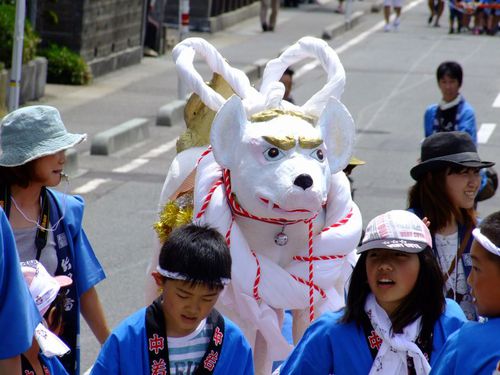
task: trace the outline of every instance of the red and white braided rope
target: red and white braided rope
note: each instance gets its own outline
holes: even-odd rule
[[[308,262],[308,281],[302,278],[293,274],[289,274],[293,279],[309,287],[309,318],[312,323],[315,317],[314,304],[314,293],[315,289],[323,298],[327,298],[326,292],[320,287],[314,283],[314,261],[322,260],[323,261],[343,259],[346,255],[324,255],[314,256],[313,247],[313,240],[314,236],[313,229],[313,221],[317,215],[309,219],[301,220],[289,220],[281,218],[264,218],[251,214],[240,206],[232,194],[230,176],[230,171],[225,169],[221,178],[215,181],[205,197],[201,208],[196,217],[198,219],[202,217],[206,211],[208,207],[216,189],[222,184],[224,184],[225,192],[233,215],[231,219],[231,223],[225,237],[229,247],[231,242],[230,238],[231,234],[231,230],[234,222],[234,214],[269,223],[282,225],[303,222],[308,224],[308,256],[293,256],[292,260]],[[253,296],[256,301],[260,301],[259,288],[261,277],[261,271],[260,262],[256,253],[251,249],[251,254],[255,259],[257,268],[253,287]],[[352,208],[345,217],[326,228],[322,229],[321,233],[325,232],[333,228],[339,227],[347,223],[353,214]],[[198,162],[205,156],[209,154],[212,150],[208,149],[203,153]]]

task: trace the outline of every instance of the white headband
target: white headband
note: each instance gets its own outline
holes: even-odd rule
[[[500,256],[500,248],[496,246],[493,242],[484,235],[481,233],[479,228],[475,228],[472,232],[473,235],[475,239],[476,240],[488,251],[492,253],[497,256]]]
[[[186,281],[189,280],[193,280],[184,274],[182,274],[177,272],[173,272],[166,270],[162,268],[158,265],[156,269],[163,276],[171,279],[178,280]],[[228,278],[221,278],[217,281],[224,286],[225,286],[229,284],[231,280]]]

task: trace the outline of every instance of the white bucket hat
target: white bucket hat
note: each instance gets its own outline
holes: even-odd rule
[[[51,155],[74,146],[86,140],[87,134],[76,134],[68,133],[62,121],[58,110],[54,107],[37,105],[25,107],[12,112],[4,117],[0,124],[0,166],[11,167],[19,166],[44,156]]]

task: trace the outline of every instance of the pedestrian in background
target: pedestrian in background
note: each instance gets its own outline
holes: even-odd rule
[[[434,27],[440,27],[439,21],[444,9],[444,1],[442,0],[428,0],[428,6],[431,13],[428,19],[428,25],[432,25],[432,22]]]
[[[362,243],[357,252],[360,256],[352,273],[348,291],[346,306],[343,310],[323,314],[308,329],[289,357],[279,370],[279,374],[314,374],[318,375],[337,374],[365,375],[370,374],[428,374],[439,350],[444,344],[447,337],[461,327],[467,319],[454,301],[446,300],[442,294],[443,278],[432,252],[431,236],[425,224],[414,214],[401,210],[393,210],[378,216],[369,222]]]
[[[474,307],[470,288],[468,288],[466,280],[471,271],[471,259],[470,250],[472,242],[472,232],[477,222],[476,213],[474,209],[475,199],[480,187],[481,180],[480,169],[494,165],[493,162],[482,161],[479,156],[475,145],[468,133],[451,131],[435,133],[424,140],[421,147],[420,162],[410,170],[411,177],[417,182],[410,188],[408,195],[408,205],[410,210],[422,218],[426,217],[430,222],[430,232],[433,238],[433,251],[445,278],[445,295],[458,303],[469,320],[477,320],[477,313]]]
[[[396,30],[399,28],[402,3],[403,0],[383,0],[384,8],[384,18],[385,22],[384,31],[388,32],[392,29]],[[395,18],[392,24],[390,22],[391,10],[391,6],[393,9],[395,14]]]
[[[492,375],[500,373],[500,341],[499,337],[500,325],[500,210],[483,219],[478,229],[473,230],[474,241],[471,249],[472,270],[468,278],[479,314],[487,320],[480,322],[470,322],[464,325],[461,329],[450,336],[438,357],[432,374],[441,375],[476,374]]]
[[[32,344],[35,327],[40,323],[41,318],[23,278],[13,235],[7,217],[0,206],[0,336],[0,374],[21,374],[20,354],[26,351]]]
[[[280,5],[280,0],[261,0],[260,15],[261,25],[264,32],[270,31],[274,31],[275,29],[278,13]],[[270,14],[268,19],[269,8],[271,8]]]
[[[63,177],[63,169],[65,162],[65,150],[78,144],[86,139],[86,134],[68,134],[57,109],[49,106],[28,106],[10,113],[0,122],[0,145],[2,152],[0,156],[0,200],[11,225],[21,261],[36,259],[42,263],[51,275],[66,275],[74,281],[65,297],[65,311],[63,317],[65,328],[60,337],[72,350],[60,360],[70,374],[79,374],[80,357],[79,352],[80,311],[101,345],[107,339],[109,331],[95,287],[105,276],[82,227],[84,205],[83,198],[49,189],[58,185]]]
[[[447,131],[462,131],[468,133],[472,138],[475,144],[477,142],[477,130],[475,112],[473,108],[464,98],[459,92],[463,82],[463,71],[461,65],[454,61],[445,61],[438,66],[436,73],[437,83],[442,97],[439,103],[430,105],[426,110],[424,116],[424,132],[426,137],[436,132]]]
[[[290,68],[287,68],[280,79],[280,82],[283,83],[284,87],[285,87],[285,91],[283,99],[293,104],[295,104],[294,100],[291,94],[291,91],[293,87],[293,80],[294,70]]]

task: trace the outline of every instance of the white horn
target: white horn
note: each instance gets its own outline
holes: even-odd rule
[[[343,92],[345,84],[345,71],[336,52],[324,41],[320,39],[312,37],[303,37],[297,42],[285,50],[279,57],[269,61],[265,68],[260,92],[266,97],[274,82],[279,81],[286,68],[306,58],[317,58],[327,74],[327,82],[322,89],[312,96],[301,108],[306,113],[319,116],[324,108],[330,97],[333,96],[339,100]]]
[[[202,38],[188,38],[180,43],[174,48],[172,53],[179,76],[186,84],[189,90],[194,92],[199,95],[204,104],[208,106],[211,110],[217,111],[227,101],[221,95],[216,92],[206,84],[201,76],[194,67],[193,62],[196,53],[199,53],[205,60],[212,71],[222,76],[228,83],[237,95],[244,99],[258,93],[251,85],[249,80],[245,73],[235,68],[231,67],[213,46]]]

